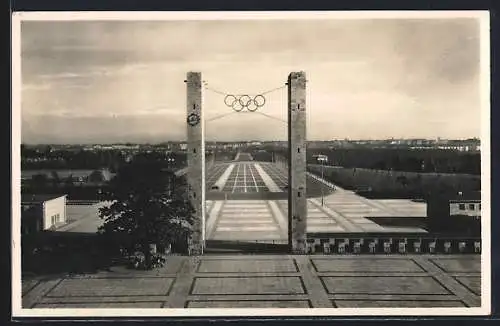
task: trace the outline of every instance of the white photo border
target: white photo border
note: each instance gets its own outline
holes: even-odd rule
[[[490,125],[490,11],[329,11],[223,12],[118,12],[83,12],[13,12],[12,17],[11,33],[12,55],[12,107],[11,111],[12,135],[11,144],[12,162],[12,289],[12,317],[18,317],[242,317],[273,316],[454,316],[482,316],[491,314],[491,206]],[[312,19],[369,19],[436,19],[475,18],[480,20],[481,126],[481,143],[482,235],[481,272],[481,307],[463,308],[359,308],[253,309],[217,309],[213,308],[155,309],[24,309],[21,304],[21,265],[20,190],[21,100],[21,21],[90,21],[94,20],[119,21],[209,20],[258,20],[295,19],[299,20]]]

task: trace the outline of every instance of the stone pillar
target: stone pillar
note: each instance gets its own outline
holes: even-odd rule
[[[187,159],[188,167],[187,178],[189,193],[189,197],[195,210],[194,215],[193,232],[191,237],[188,242],[189,248],[190,255],[199,255],[203,253],[204,245],[204,225],[205,195],[204,191],[205,169],[204,128],[204,123],[202,105],[202,78],[200,72],[188,72],[186,81],[187,87]]]
[[[289,159],[288,168],[289,176],[288,220],[289,248],[291,253],[301,254],[305,253],[306,247],[307,200],[306,193],[306,77],[305,72],[292,72],[288,78],[288,125]]]

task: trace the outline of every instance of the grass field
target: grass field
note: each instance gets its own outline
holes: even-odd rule
[[[421,197],[430,192],[440,189],[454,191],[476,191],[480,189],[480,176],[476,175],[455,174],[419,173],[411,172],[389,171],[335,167],[325,167],[324,172],[324,177],[330,181],[346,189],[355,189],[358,187],[371,187],[374,194],[384,197],[384,194],[393,198],[404,197]],[[309,165],[308,170],[313,173],[319,175],[321,174],[321,167],[316,165]]]

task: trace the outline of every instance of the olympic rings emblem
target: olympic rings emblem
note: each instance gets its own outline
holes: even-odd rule
[[[257,95],[253,97],[246,95],[225,95],[224,102],[227,106],[232,108],[235,112],[241,112],[244,108],[251,112],[255,112],[266,103],[266,98],[262,95]]]

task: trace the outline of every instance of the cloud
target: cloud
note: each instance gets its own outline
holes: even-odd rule
[[[183,82],[188,71],[200,71],[210,87],[226,93],[257,93],[283,86],[290,71],[305,70],[309,81],[307,85],[309,132],[311,138],[388,137],[451,135],[477,136],[479,132],[479,40],[478,21],[470,19],[446,19],[408,20],[271,21],[81,22],[22,22],[22,77],[23,83],[22,114],[31,124],[31,134],[42,133],[51,139],[56,137],[35,122],[45,117],[57,117],[53,123],[61,138],[89,137],[74,130],[102,126],[93,137],[103,141],[124,129],[138,137],[182,137],[186,107],[186,86]],[[286,137],[279,121],[256,116],[251,119],[224,118],[211,123],[218,128],[213,137],[237,138]],[[286,119],[286,88],[266,95],[265,113]],[[223,102],[223,96],[207,90],[205,94],[205,116],[211,117],[231,111]],[[180,125],[167,127],[158,121],[174,121]],[[72,128],[55,125],[68,123]],[[99,118],[110,123],[101,125]]]

